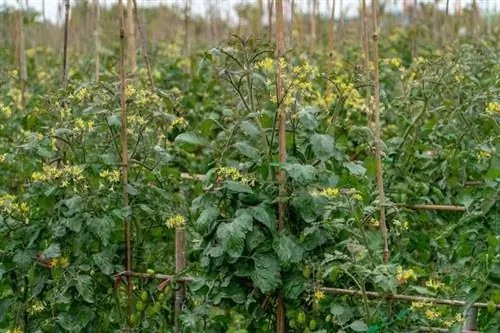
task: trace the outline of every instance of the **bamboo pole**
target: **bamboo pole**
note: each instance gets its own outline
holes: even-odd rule
[[[374,105],[375,127],[375,149],[377,173],[377,182],[380,204],[380,230],[383,241],[383,260],[386,265],[389,260],[388,235],[386,224],[385,207],[384,208],[385,197],[383,181],[383,172],[381,156],[381,135],[380,112],[379,80],[378,53],[378,38],[377,15],[378,0],[372,0],[372,8],[373,52],[374,78]]]
[[[369,291],[364,292],[359,290],[344,289],[338,288],[323,287],[319,289],[327,294],[340,295],[363,296],[363,292],[367,297],[412,302],[419,302],[431,304],[438,304],[459,307],[465,306],[467,303],[466,301],[456,300],[443,299],[419,296],[414,296],[399,294],[386,294],[377,292]],[[477,302],[470,305],[471,307],[476,308],[488,308],[488,303]],[[500,304],[495,305],[496,310],[500,310]]]
[[[309,17],[310,29],[310,52],[311,52],[315,49],[316,43],[316,0],[311,0],[309,1],[310,5],[310,13]]]
[[[69,19],[70,4],[70,0],[65,0],[65,4],[64,31],[63,52],[63,58],[62,79],[64,89],[68,88],[67,87],[68,81],[68,66],[67,59],[68,41]]]
[[[19,41],[19,52],[18,54],[19,58],[18,63],[19,61],[19,75],[21,87],[21,105],[23,109],[26,104],[26,86],[28,81],[27,64],[26,60],[25,43],[24,31],[23,16],[23,6],[21,1],[18,1],[19,7],[17,14],[18,31]]]
[[[363,24],[362,28],[363,32],[362,31],[363,37],[363,44],[364,64],[364,68],[366,80],[369,82],[370,80],[369,56],[369,49],[368,26],[368,20],[366,8],[366,0],[362,0],[362,20]],[[370,87],[368,83],[366,86],[366,107],[369,108],[370,106]],[[371,122],[370,116],[368,111],[368,115],[367,120],[369,127]]]
[[[189,53],[189,39],[190,35],[189,34],[190,26],[189,21],[190,23],[191,4],[191,0],[185,0],[184,15],[184,32],[185,30],[184,38],[183,53],[186,57]]]
[[[414,2],[411,11],[411,17],[412,37],[412,41],[411,52],[412,62],[417,56],[417,21],[416,17],[417,13],[417,4],[418,6],[417,0],[414,0]]]
[[[123,197],[123,205],[125,210],[129,208],[128,183],[128,161],[127,128],[126,90],[126,83],[125,78],[126,74],[125,65],[125,30],[124,13],[122,0],[118,0],[120,51],[120,59],[119,63],[120,69],[120,85],[121,127],[122,163]],[[124,230],[126,253],[126,263],[125,263],[127,271],[132,271],[132,261],[131,238],[130,217],[128,216],[124,218]],[[127,317],[129,326],[133,325],[131,319],[133,312],[133,288],[131,276],[127,276]]]
[[[129,69],[131,73],[135,73],[137,69],[136,50],[136,44],[134,24],[133,17],[133,4],[132,0],[127,0],[127,13],[126,20],[127,36],[128,58],[128,63]]]
[[[276,91],[278,107],[278,136],[279,158],[279,163],[283,165],[286,161],[286,112],[282,99],[284,91],[281,63],[284,58],[284,51],[285,45],[284,41],[283,20],[283,11],[282,0],[276,0],[276,73],[277,87]],[[278,231],[282,231],[285,227],[285,203],[282,201],[286,194],[285,181],[286,183],[286,176],[284,171],[280,168],[278,179],[280,185],[279,190],[279,195],[280,199],[278,203],[279,216],[278,225]],[[280,294],[277,299],[276,318],[276,333],[285,333],[285,309],[284,298],[282,294]]]
[[[180,274],[185,268],[185,232],[184,228],[177,228],[175,232],[176,259],[176,274]],[[175,305],[174,309],[175,313],[174,319],[175,333],[180,333],[180,317],[182,313],[182,307],[184,303],[185,297],[186,292],[185,283],[181,283],[180,288],[176,291],[175,296]]]
[[[268,41],[271,45],[272,41],[272,37],[273,27],[272,21],[273,11],[273,6],[274,0],[267,0],[268,8]]]
[[[95,78],[96,82],[99,82],[100,76],[100,7],[99,0],[94,0],[95,2],[96,19],[95,26]]]
[[[136,24],[139,32],[140,37],[141,49],[144,59],[147,70],[150,86],[153,92],[156,90],[155,84],[153,76],[152,71],[150,60],[148,55],[146,37],[144,29],[138,13],[137,0],[133,0],[133,2],[135,17]]]
[[[335,14],[336,0],[332,0],[332,5],[330,21],[329,38],[329,43],[330,53],[329,51],[330,61],[332,61],[333,60],[335,48]]]

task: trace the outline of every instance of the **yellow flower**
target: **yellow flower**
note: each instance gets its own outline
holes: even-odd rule
[[[218,178],[227,179],[238,182],[253,186],[256,180],[250,177],[243,176],[236,168],[232,167],[221,167],[217,170],[216,174]]]
[[[445,320],[443,321],[442,322],[443,326],[448,327],[448,328],[452,326],[454,323],[453,321],[449,320]]]
[[[53,268],[54,267],[60,267],[65,268],[69,266],[69,258],[65,257],[61,257],[57,258],[54,258],[52,261]]]
[[[38,313],[44,311],[45,307],[45,305],[40,300],[36,300],[31,306],[28,310],[29,313],[32,314]]]
[[[169,228],[179,228],[184,226],[186,221],[184,217],[181,215],[176,215],[174,216],[169,218],[166,222],[166,226]]]
[[[17,327],[13,329],[8,329],[6,333],[23,333],[23,330],[21,328]]]
[[[266,58],[256,63],[256,67],[259,68],[260,68],[265,71],[271,71],[273,68],[274,61],[272,58],[268,57],[266,57]]]
[[[73,130],[78,132],[80,131],[83,131],[85,128],[85,123],[82,118],[77,118],[75,121],[75,128],[74,126]]]
[[[333,188],[329,187],[331,188],[327,188],[322,191],[321,190],[321,195],[329,197],[336,197],[340,194],[340,190],[337,188]]]
[[[389,59],[384,59],[383,63],[387,65],[390,65],[395,68],[400,68],[401,66],[401,60],[398,58],[393,58]]]
[[[461,323],[464,321],[463,315],[459,313],[457,315],[456,313],[455,320],[456,322]]]
[[[362,195],[358,193],[357,193],[353,195],[353,199],[358,201],[362,201],[363,199]]]
[[[75,95],[75,99],[79,102],[83,102],[89,95],[90,94],[87,88],[86,87],[82,87]]]
[[[0,111],[3,115],[4,117],[8,118],[12,115],[12,111],[10,107],[5,105],[1,103],[0,104]]]
[[[370,221],[370,225],[374,227],[378,227],[380,224],[380,223],[377,219],[373,218]]]
[[[491,158],[491,153],[490,153],[482,150],[478,152],[476,156],[477,158],[477,159],[481,160],[485,160]]]
[[[427,303],[421,302],[412,302],[411,306],[411,310],[419,309],[427,306],[428,306],[432,305]]]
[[[120,181],[120,175],[121,175],[120,171],[115,169],[116,170],[111,171],[107,170],[102,171],[99,173],[100,177],[104,178],[113,183],[116,183]]]
[[[6,159],[6,154],[0,154],[0,163],[5,161]]]
[[[323,291],[318,289],[314,293],[314,297],[317,302],[318,302],[324,299],[325,297],[324,293]]]
[[[492,114],[496,112],[496,113],[500,113],[500,103],[493,102],[489,102],[486,108],[486,112]]]
[[[125,91],[126,98],[131,98],[135,95],[136,91],[136,90],[133,86],[129,85],[127,85]]]
[[[445,284],[441,282],[431,279],[427,281],[426,282],[426,286],[436,291],[445,287]]]
[[[411,269],[407,270],[402,270],[404,269],[400,266],[399,265],[396,272],[396,276],[400,284],[404,284],[405,283],[409,280],[411,279],[416,280],[416,276],[415,272]]]
[[[430,309],[427,309],[425,312],[425,314],[426,318],[431,320],[436,319],[440,317],[440,314],[437,312]]]

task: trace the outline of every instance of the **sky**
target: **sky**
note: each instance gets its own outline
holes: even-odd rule
[[[45,0],[46,17],[53,22],[57,22],[57,9],[62,0]],[[245,2],[256,2],[256,0],[218,0],[222,13],[230,11],[230,17],[236,17],[235,13],[232,9],[235,4]],[[356,15],[359,0],[336,0],[338,9],[341,2],[348,16]],[[160,4],[172,4],[183,5],[185,0],[137,0],[139,6],[156,6]],[[192,12],[196,15],[204,15],[207,11],[209,0],[192,0]],[[500,0],[477,0],[478,4],[483,10],[489,6],[490,11],[500,9]],[[42,0],[28,0],[29,6],[39,11],[42,11]],[[331,0],[319,0],[320,12],[327,13]],[[304,11],[308,11],[308,7],[309,0],[296,0],[295,3]],[[455,2],[460,1],[463,7],[469,4],[474,0],[450,0],[450,8],[452,11],[455,7]],[[391,0],[391,8],[401,8],[403,0]],[[0,0],[2,4],[6,3],[9,6],[17,6],[18,0]],[[118,2],[116,0],[99,0],[99,2],[109,4]],[[435,0],[418,0],[421,2],[430,2]],[[445,1],[441,0],[441,7],[445,7]],[[284,6],[291,0],[284,0]],[[340,10],[335,11],[340,15]],[[127,0],[122,0],[126,4]],[[26,0],[22,0],[24,4]],[[264,0],[264,4],[268,1]]]

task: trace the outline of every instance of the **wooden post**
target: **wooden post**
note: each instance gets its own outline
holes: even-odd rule
[[[21,106],[24,108],[26,104],[26,86],[28,81],[27,64],[26,60],[25,43],[24,33],[23,14],[23,6],[21,1],[18,1],[19,7],[17,14],[18,29],[19,43],[19,49],[18,53],[19,59],[18,61],[19,65],[19,75],[21,87]]]
[[[146,36],[139,16],[137,4],[137,0],[133,0],[134,11],[136,24],[139,32],[140,37],[141,49],[144,59],[147,70],[150,86],[153,92],[156,90],[150,61],[148,54],[146,38]]]
[[[271,43],[272,43],[272,38],[273,26],[272,22],[273,10],[273,6],[274,0],[267,0],[268,6],[268,42]]]
[[[191,0],[185,0],[184,15],[184,27],[185,33],[184,37],[183,54],[185,56],[187,56],[189,52],[189,32],[190,28],[189,21],[190,23],[191,4]]]
[[[127,0],[127,21],[126,19],[127,24],[126,29],[127,27],[127,37],[128,57],[128,61],[129,69],[131,73],[135,73],[137,69],[136,50],[136,46],[135,31],[133,17],[133,0]]]
[[[63,60],[62,77],[63,87],[66,89],[68,81],[68,67],[67,58],[68,40],[69,18],[70,4],[70,0],[65,0],[64,29],[63,53]]]
[[[286,111],[284,105],[281,101],[283,96],[284,90],[281,73],[282,69],[280,64],[284,58],[284,50],[285,46],[284,42],[283,19],[283,13],[282,0],[276,0],[276,62],[277,82],[278,124],[279,163],[283,165],[286,161]],[[286,194],[285,181],[286,183],[286,176],[284,171],[280,168],[278,179],[280,185],[279,189],[278,216],[278,231],[282,231],[285,227],[285,203],[282,201]],[[285,307],[283,294],[279,293],[277,301],[276,316],[276,333],[285,333]]]
[[[335,48],[335,14],[336,0],[332,0],[332,7],[331,12],[330,23],[329,36],[329,45],[330,51],[329,53],[330,58],[331,62],[333,59]]]
[[[412,61],[417,57],[417,21],[416,17],[417,13],[417,4],[418,6],[417,0],[414,0],[414,2],[410,12],[411,18],[412,39],[411,53]]]
[[[377,183],[380,205],[380,217],[379,222],[380,230],[383,241],[383,260],[384,264],[388,264],[389,260],[388,235],[386,224],[385,209],[384,202],[385,204],[385,197],[383,181],[383,170],[381,156],[381,135],[380,112],[379,77],[378,57],[378,39],[377,12],[378,0],[372,0],[372,19],[373,41],[373,54],[374,76],[374,104],[375,126],[375,149],[377,173]]]
[[[121,123],[121,139],[120,137],[122,152],[122,171],[123,193],[123,206],[125,210],[129,208],[128,183],[128,169],[127,120],[126,97],[126,83],[125,78],[126,74],[125,65],[125,26],[122,0],[118,0],[120,55],[119,65],[120,71],[120,89]],[[125,263],[127,271],[132,271],[132,258],[131,239],[130,216],[124,217],[124,231],[126,258]],[[133,301],[133,288],[131,276],[127,276],[127,315],[128,325],[132,327]]]
[[[369,53],[368,25],[368,21],[366,9],[366,0],[362,0],[362,11],[363,33],[363,44],[364,64],[364,68],[366,80],[370,81]],[[366,90],[366,107],[370,108],[370,87],[367,83]],[[371,119],[368,112],[367,123],[369,127]]]
[[[184,228],[177,228],[175,232],[175,238],[176,260],[176,274],[181,273],[185,268],[185,232]],[[186,290],[185,282],[180,282],[180,286],[175,295],[175,308],[174,319],[175,333],[180,333],[180,317],[182,313],[182,308],[184,303]]]
[[[95,21],[95,78],[96,82],[99,82],[100,76],[100,31],[99,26],[100,22],[100,7],[99,0],[94,0],[95,2],[95,12],[96,16]]]

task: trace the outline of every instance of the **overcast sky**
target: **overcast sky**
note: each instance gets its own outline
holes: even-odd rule
[[[46,17],[56,23],[57,20],[57,7],[61,0],[45,0]],[[182,5],[185,0],[137,0],[139,6],[155,6],[160,4],[173,4]],[[228,11],[232,13],[233,18],[235,15],[232,9],[235,4],[245,2],[256,2],[256,0],[218,0],[223,13]],[[341,1],[348,15],[355,15],[357,11],[357,6],[360,0],[336,0],[338,9]],[[209,0],[192,0],[192,10],[194,14],[202,15],[207,12]],[[500,0],[476,0],[480,7],[485,9],[488,5],[491,11],[496,7],[500,10]],[[39,11],[42,11],[42,0],[28,0],[29,6]],[[296,0],[295,3],[302,8],[302,11],[307,11],[309,0]],[[319,0],[320,8],[321,12],[327,12],[327,3],[331,3],[331,0]],[[391,8],[400,8],[404,0],[390,0]],[[0,0],[10,6],[16,6],[19,0]],[[109,4],[118,2],[116,0],[101,0],[98,2]],[[461,0],[462,7],[472,3],[472,0]],[[456,0],[450,0],[450,10],[454,9]],[[445,7],[445,1],[441,0],[441,7]],[[291,0],[284,0],[285,7]],[[435,0],[418,0],[428,2]],[[128,1],[123,0],[124,4]],[[340,10],[335,11],[339,14]],[[27,0],[21,0],[24,2]]]

